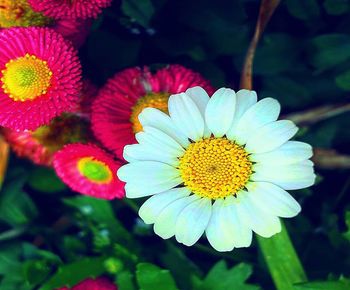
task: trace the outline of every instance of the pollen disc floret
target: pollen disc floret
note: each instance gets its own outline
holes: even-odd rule
[[[11,98],[15,101],[23,101],[32,100],[45,94],[50,86],[52,73],[48,66],[46,61],[38,59],[33,55],[26,54],[26,55],[15,60],[11,60],[5,65],[6,69],[2,71],[3,78],[0,80],[4,83],[2,87],[5,93],[8,93],[10,98]]]
[[[209,83],[199,74],[179,65],[171,65],[156,71],[153,75],[148,68],[133,68],[127,69],[117,74],[109,80],[105,86],[100,91],[92,107],[92,125],[94,133],[104,146],[112,151],[121,159],[124,145],[135,143],[134,133],[142,132],[142,127],[139,121],[138,117],[142,110],[147,107],[152,107],[168,114],[168,99],[171,94],[182,92],[189,88],[196,86],[202,86],[212,94],[213,90]]]
[[[124,157],[129,163],[121,167],[118,171],[119,178],[126,183],[126,196],[130,198],[143,197],[153,195],[140,207],[139,215],[148,224],[154,224],[154,232],[165,239],[175,236],[177,241],[188,246],[193,245],[205,233],[211,245],[218,251],[229,251],[236,247],[248,247],[251,243],[253,231],[264,237],[270,237],[281,230],[279,217],[292,217],[298,214],[301,209],[299,203],[284,190],[300,189],[313,185],[315,178],[313,164],[309,159],[312,155],[312,147],[305,143],[288,140],[296,134],[297,128],[293,122],[285,120],[277,121],[280,110],[279,102],[269,97],[258,101],[255,91],[241,90],[236,93],[232,89],[221,88],[210,97],[202,87],[193,87],[183,93],[171,95],[168,104],[169,116],[160,110],[149,108],[145,108],[139,116],[143,131],[136,134],[137,144],[125,146]]]
[[[163,112],[167,113],[168,111],[168,102],[169,94],[167,93],[150,93],[138,99],[135,104],[132,108],[132,112],[131,114],[130,121],[132,124],[132,128],[134,133],[137,133],[142,131],[142,126],[138,118],[139,114],[143,111],[142,110],[148,107],[155,108],[160,110]]]
[[[50,19],[41,14],[34,11],[28,2],[28,0],[0,0],[0,27],[4,28],[15,27],[43,26],[45,26],[50,23]]]
[[[64,39],[61,35],[48,28],[32,27],[28,28],[9,28],[0,32],[0,42],[2,46],[0,53],[0,125],[17,130],[34,130],[40,126],[48,124],[50,120],[64,112],[69,112],[76,108],[79,100],[79,95],[81,88],[81,68],[77,53],[69,42]]]
[[[81,174],[92,182],[99,184],[107,184],[111,182],[112,178],[112,173],[109,167],[103,162],[95,159],[96,158],[90,157],[84,157],[79,160],[77,164],[78,170]]]
[[[79,19],[96,18],[101,13],[103,8],[110,6],[112,0],[55,0],[28,0],[32,7],[35,11],[43,13],[45,16],[54,18],[55,19],[74,19],[81,18]]]
[[[57,174],[62,180],[64,182],[74,190],[83,194],[99,198],[106,199],[122,198],[124,195],[123,184],[116,176],[116,172],[121,165],[121,164],[113,159],[113,157],[95,145],[83,144],[71,144],[66,146],[55,154],[53,164]]]
[[[215,199],[237,194],[244,187],[252,173],[252,163],[249,159],[248,155],[244,148],[225,138],[209,138],[190,144],[186,150],[185,154],[180,159],[179,166],[180,174],[184,182],[184,185],[194,193],[207,198]]]

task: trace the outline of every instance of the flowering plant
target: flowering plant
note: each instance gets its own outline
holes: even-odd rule
[[[107,0],[0,0],[0,290],[259,290],[266,289],[289,290],[348,290],[350,286],[350,207],[349,183],[350,157],[349,144],[350,38],[349,21],[350,5],[345,1],[293,1],[263,0],[259,1]]]

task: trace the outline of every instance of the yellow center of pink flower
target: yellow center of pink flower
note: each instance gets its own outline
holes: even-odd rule
[[[113,177],[112,173],[108,165],[101,161],[97,160],[93,157],[82,157],[77,163],[77,167],[80,174],[84,176],[84,177],[97,184],[107,184],[111,182]]]
[[[168,101],[170,94],[168,93],[150,93],[138,99],[134,106],[132,107],[132,111],[130,119],[134,133],[137,133],[142,131],[142,126],[140,122],[139,121],[138,117],[142,110],[148,107],[159,109],[165,113],[168,113]]]
[[[244,188],[252,173],[252,163],[249,159],[249,156],[243,147],[225,138],[208,138],[190,144],[186,150],[185,154],[180,159],[179,167],[180,173],[185,185],[194,193],[204,197],[214,199],[223,198],[231,195],[235,195]]]
[[[27,0],[0,0],[0,27],[5,28],[16,26],[20,27],[39,26],[45,26],[51,22],[51,20],[40,13],[33,11],[30,5]]]
[[[47,64],[47,62],[40,59],[33,55],[26,54],[25,56],[10,61],[5,65],[6,67],[2,72],[2,76],[1,80],[3,84],[2,87],[5,93],[15,101],[22,101],[22,102],[36,99],[36,98],[46,94],[51,83],[52,73]]]

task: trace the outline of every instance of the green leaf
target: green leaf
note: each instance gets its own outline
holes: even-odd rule
[[[347,232],[344,233],[344,237],[350,242],[350,211],[346,211],[345,218],[345,222],[347,226]]]
[[[29,176],[28,182],[29,186],[38,191],[42,192],[53,193],[62,191],[66,189],[66,187],[64,183],[58,178],[53,169],[44,167],[38,167],[33,170]]]
[[[325,0],[323,4],[324,7],[327,13],[331,15],[339,15],[344,14],[348,12],[350,7],[350,4],[348,0]]]
[[[23,267],[24,277],[29,284],[33,286],[35,286],[39,284],[45,280],[51,272],[51,268],[46,261],[36,260],[27,260],[23,265]]]
[[[22,184],[16,184],[16,180],[5,185],[0,196],[0,220],[1,220],[12,226],[20,226],[28,223],[32,220],[37,217],[38,213],[37,209],[35,205],[31,199],[26,193],[21,190]]]
[[[270,238],[265,238],[258,236],[258,240],[260,248],[268,267],[277,289],[280,290],[293,290],[293,284],[306,281],[307,279],[304,270],[291,241],[284,225],[281,220],[282,226],[282,231]]]
[[[286,0],[285,2],[287,6],[287,8],[290,14],[296,18],[303,20],[307,20],[316,19],[320,16],[320,8],[316,0]]]
[[[99,225],[105,226],[108,230],[107,234],[109,234],[112,240],[116,242],[121,242],[121,243],[130,245],[132,239],[131,235],[115,217],[113,210],[109,201],[94,198],[85,196],[76,196],[78,197],[68,198],[64,199],[64,203],[68,205],[77,209],[84,217],[84,219],[88,219],[94,221]]]
[[[117,281],[118,289],[121,290],[135,290],[137,289],[134,283],[133,276],[129,271],[123,271],[117,275]]]
[[[311,282],[295,285],[294,284],[294,289],[297,290],[349,290],[350,288],[350,284],[349,280],[344,280],[340,281],[329,281],[315,282]]]
[[[186,257],[181,248],[174,246],[171,242],[166,243],[167,249],[160,257],[163,266],[170,270],[176,280],[181,288],[182,289],[190,289],[192,283],[191,279],[193,275],[201,276],[202,274],[200,270],[190,259]],[[177,265],[183,265],[180,267]]]
[[[155,290],[153,289],[162,290],[176,290],[178,289],[173,278],[168,270],[162,269],[152,264],[148,263],[141,263],[137,265],[137,269],[136,273],[137,281],[141,290]]]
[[[0,251],[0,275],[5,275],[3,276],[9,275],[21,277],[21,264],[19,261],[19,259],[21,252],[20,244],[16,243],[15,244],[6,246],[1,248]]]
[[[298,64],[297,58],[301,47],[300,43],[295,41],[295,39],[287,34],[277,33],[266,35],[263,39],[261,45],[258,46],[255,57],[254,64],[254,73],[265,75],[275,75],[285,71],[290,71],[297,68],[295,64]]]
[[[268,76],[263,79],[263,85],[264,89],[262,95],[265,96],[269,96],[278,99],[283,107],[286,107],[296,109],[300,106],[300,102],[306,104],[310,101],[311,97],[310,92],[302,83],[294,78],[287,77],[282,75],[275,76]]]
[[[39,290],[50,290],[65,286],[71,287],[77,284],[81,281],[88,277],[95,278],[101,275],[105,272],[104,262],[106,258],[104,257],[98,257],[96,258],[84,258],[79,261],[59,267],[56,273],[51,277],[49,281],[44,284]]]
[[[124,13],[126,15],[137,22],[141,25],[145,27],[149,27],[151,19],[155,11],[152,3],[151,0],[123,0],[122,3],[122,10]]]
[[[318,36],[312,39],[310,42],[309,52],[311,64],[320,70],[327,69],[333,67],[342,63],[350,58],[350,35],[344,34],[326,34],[324,35]]]
[[[336,76],[335,81],[338,87],[339,87],[344,90],[349,91],[350,91],[350,70]]]
[[[213,267],[209,272],[206,277],[203,281],[198,281],[197,280],[195,290],[225,290],[229,289],[242,290],[257,290],[261,288],[258,286],[246,284],[246,280],[251,276],[252,272],[252,268],[249,264],[241,263],[230,269],[228,269],[226,264],[224,260],[221,260],[213,266]]]

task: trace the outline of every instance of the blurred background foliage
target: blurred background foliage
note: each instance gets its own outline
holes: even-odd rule
[[[194,247],[188,248],[170,240],[165,241],[154,235],[152,229],[136,217],[137,205],[125,200],[105,201],[77,195],[66,188],[50,169],[36,167],[30,163],[11,155],[9,167],[0,195],[0,290],[54,289],[64,284],[73,285],[86,277],[108,275],[119,284],[120,290],[171,290],[179,289],[210,290],[246,290],[273,289],[272,280],[256,243],[248,249],[236,249],[231,253],[219,253],[212,250],[204,239]],[[249,42],[253,34],[260,4],[258,0],[224,1],[198,0],[123,0],[114,2],[93,25],[90,36],[80,51],[85,76],[100,86],[115,73],[127,67],[149,65],[153,67],[170,63],[179,63],[200,72],[216,86],[228,86],[237,90],[241,69]],[[328,105],[348,106],[350,99],[350,0],[284,0],[276,10],[258,46],[254,66],[254,88],[261,97],[272,96],[281,102],[284,115]],[[341,290],[350,288],[350,214],[350,164],[318,168],[318,184],[310,189],[295,191],[294,195],[302,205],[303,211],[297,218],[286,221],[286,225],[310,281],[322,280],[327,282],[295,286],[294,290],[307,289]],[[350,113],[346,112],[330,117],[314,118],[303,124],[297,138],[310,143],[317,148],[332,149],[343,155],[350,155]]]

